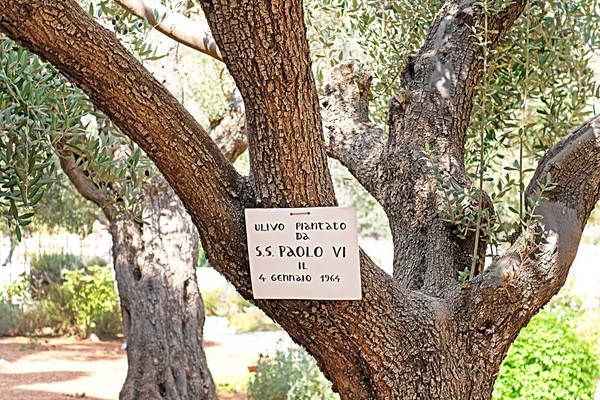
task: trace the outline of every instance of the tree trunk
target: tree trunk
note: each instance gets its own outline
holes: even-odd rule
[[[109,221],[113,244],[113,260],[119,292],[128,353],[128,373],[120,395],[121,399],[217,400],[216,391],[206,360],[203,345],[204,308],[196,277],[199,239],[197,231],[183,205],[162,175],[155,176],[150,184],[144,186],[139,202],[148,217],[148,224],[139,223],[128,213],[120,214],[109,198],[86,179],[85,172],[78,169],[62,147],[63,156],[61,162],[70,179],[80,193],[102,207]],[[176,97],[183,99],[183,87],[177,70],[178,44],[165,39],[154,30],[148,34],[148,41],[156,47],[158,54],[167,54],[161,63],[149,63],[148,67],[156,79],[165,84]]]
[[[140,202],[148,215],[148,224],[138,223],[128,214],[121,214],[111,221],[110,228],[113,239],[114,262],[123,314],[123,319],[127,341],[128,363],[127,379],[120,395],[120,399],[216,399],[214,384],[206,362],[202,339],[202,330],[204,322],[204,309],[195,274],[198,255],[198,234],[183,206],[162,176],[154,177],[152,184],[144,187]]]
[[[203,331],[205,312],[196,277],[199,239],[197,231],[183,205],[164,178],[160,175],[153,178],[151,184],[144,185],[139,203],[147,216],[147,224],[135,221],[130,214],[122,214],[111,220],[110,229],[113,239],[113,257],[121,303],[128,355],[128,374],[120,395],[122,400],[139,399],[157,399],[182,400],[187,399],[212,400],[217,398],[214,383],[207,364],[203,344]],[[166,38],[155,30],[148,33],[147,42],[155,47],[158,54],[166,54],[161,62],[148,62],[147,67],[157,80],[166,86],[175,97],[183,101],[183,86],[177,69],[178,59],[178,44]]]

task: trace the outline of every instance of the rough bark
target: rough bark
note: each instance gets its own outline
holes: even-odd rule
[[[247,135],[250,152],[252,181],[258,200],[266,206],[283,206],[334,205],[333,187],[327,167],[317,93],[312,73],[301,1],[274,1],[267,7],[258,7],[258,3],[245,4],[215,1],[211,2],[201,2],[210,26],[230,72],[236,83],[245,102]],[[252,36],[256,40],[238,40],[246,36]],[[296,142],[295,146],[289,146],[290,141]]]
[[[468,185],[463,163],[465,134],[476,85],[481,78],[481,49],[471,40],[470,26],[482,23],[482,12],[475,1],[449,1],[443,6],[421,51],[404,70],[405,89],[392,100],[389,112],[390,133],[386,136],[369,122],[361,88],[368,87],[368,80],[348,64],[338,68],[339,76],[324,91],[324,110],[338,120],[325,126],[331,154],[337,154],[385,207],[392,226],[396,248],[394,278],[384,273],[361,251],[362,301],[254,301],[312,354],[343,399],[490,399],[498,367],[516,334],[562,284],[572,260],[586,216],[598,198],[599,167],[580,173],[574,160],[587,166],[598,167],[598,122],[584,126],[542,160],[536,177],[559,165],[555,177],[560,188],[540,211],[545,218],[538,222],[540,234],[533,246],[513,247],[482,274],[461,287],[456,281],[456,271],[469,263],[474,241],[453,238],[450,227],[443,220],[433,173],[425,161],[424,143],[430,143],[437,153],[442,169],[459,185]],[[202,1],[212,32],[245,103],[252,174],[247,178],[238,176],[207,134],[122,47],[69,0],[57,4],[49,0],[0,0],[4,10],[0,29],[55,64],[152,157],[188,209],[199,231],[210,262],[248,298],[252,298],[247,259],[243,211],[247,207],[330,206],[336,203],[326,165],[325,146],[317,93],[311,72],[300,1]],[[526,3],[517,0],[489,19],[493,47],[516,19]],[[108,58],[119,61],[101,68],[98,61]],[[80,52],[92,44],[95,52]],[[346,85],[335,85],[346,78]]]
[[[347,61],[333,68],[329,73],[320,94],[321,111],[328,155],[339,160],[376,199],[381,202],[385,191],[377,175],[377,166],[389,136],[378,126],[369,119],[368,112],[368,98],[372,77],[368,72],[362,69],[353,61]]]
[[[137,222],[128,214],[121,214],[111,222],[114,260],[128,347],[128,372],[126,381],[120,395],[120,399],[216,399],[215,387],[207,365],[202,342],[202,330],[204,322],[204,309],[195,274],[198,255],[198,239],[197,232],[185,210],[175,194],[162,177],[156,177],[151,184],[144,187],[140,203],[148,212],[148,225]]]
[[[101,207],[109,222],[113,243],[113,260],[118,286],[127,346],[128,374],[120,395],[120,399],[217,399],[215,386],[207,364],[203,343],[204,308],[195,274],[198,258],[198,233],[183,205],[161,174],[155,177],[152,182],[144,186],[139,203],[148,216],[147,225],[137,221],[129,213],[120,213],[112,198],[93,184],[75,161],[75,156],[64,144],[65,139],[58,145],[62,168],[81,195]],[[173,94],[179,98],[183,97],[182,83],[177,71],[178,45],[162,40],[162,36],[151,32],[148,39],[166,56],[164,62],[150,66],[156,79],[168,86]]]
[[[102,208],[109,222],[109,227],[113,242],[113,259],[118,287],[127,342],[128,370],[126,381],[120,395],[121,399],[216,399],[215,387],[207,364],[202,342],[204,318],[204,309],[195,274],[198,256],[198,234],[181,202],[161,175],[156,176],[151,184],[144,186],[143,194],[139,200],[149,217],[148,224],[142,224],[127,213],[120,213],[112,200],[88,180],[85,172],[75,165],[73,154],[63,147],[61,151],[61,166],[79,193]]]
[[[457,272],[471,266],[475,235],[468,236],[466,240],[457,239],[439,211],[443,200],[436,192],[436,181],[425,155],[424,146],[429,143],[438,161],[439,167],[458,188],[468,188],[471,184],[464,169],[464,146],[476,88],[483,74],[483,48],[474,41],[472,27],[484,27],[483,13],[476,1],[447,1],[439,12],[418,55],[410,59],[402,73],[402,90],[390,100],[389,116],[390,136],[386,150],[378,167],[382,185],[387,189],[382,204],[390,220],[394,246],[394,277],[410,288],[422,290],[435,295],[445,292],[456,280]],[[526,1],[514,1],[499,13],[491,13],[487,21],[490,42],[488,48],[492,50],[523,10]],[[481,244],[478,256],[482,257],[485,251],[485,244]]]

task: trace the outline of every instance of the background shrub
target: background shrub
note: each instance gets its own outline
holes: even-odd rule
[[[10,336],[14,335],[19,334],[18,330],[18,326],[20,322],[21,318],[22,311],[20,306],[15,304],[10,303],[4,300],[0,300],[0,337],[6,336]]]
[[[67,253],[50,253],[48,254],[34,255],[31,260],[30,265],[30,272],[26,276],[29,282],[29,287],[28,291],[33,299],[45,298],[49,290],[53,285],[62,283],[63,273],[66,271],[75,271],[92,265],[107,266],[107,261],[100,257],[82,257]]]
[[[262,311],[240,296],[232,285],[225,287],[218,287],[212,290],[202,292],[202,297],[204,304],[206,316],[212,316],[227,317],[230,326],[234,328],[239,333],[246,333],[260,331],[267,331],[280,330],[280,326],[266,316]]]
[[[257,368],[248,385],[248,400],[338,400],[339,396],[332,392],[330,383],[323,375],[317,366],[316,361],[301,347],[293,345],[284,350],[277,350],[273,358],[261,355],[257,363]]]
[[[252,306],[240,312],[228,316],[229,324],[239,333],[247,333],[261,331],[273,331],[281,329],[277,323],[276,323],[264,314],[265,313],[256,307]]]
[[[7,287],[0,295],[0,336],[8,336],[34,334],[41,334],[44,328],[50,328],[57,334],[75,334],[86,338],[92,331],[102,337],[112,337],[122,332],[122,323],[120,307],[111,268],[107,266],[87,264],[99,260],[95,259],[85,259],[68,255],[51,255],[37,258],[30,275],[25,275]]]
[[[71,297],[70,308],[74,325],[79,334],[86,337],[91,333],[93,329],[107,323],[120,322],[120,314],[118,297],[110,268],[94,265],[81,270],[71,271],[66,272],[64,276],[65,281],[58,289],[65,298]]]
[[[597,381],[600,372],[599,367],[598,341],[593,335],[584,337],[578,333],[576,327],[585,317],[584,311],[580,310],[578,301],[568,296],[558,296],[548,306],[532,319],[528,326],[523,329],[510,349],[500,371],[495,387],[493,399],[498,400],[516,399],[521,400],[561,400],[570,399],[593,400]]]
[[[14,304],[0,299],[0,337],[9,336],[25,336],[29,334],[41,334],[44,327],[52,326],[52,322],[39,303],[27,304]]]

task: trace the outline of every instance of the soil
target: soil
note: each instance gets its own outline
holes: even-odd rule
[[[118,395],[127,373],[126,351],[119,350],[123,341],[113,341],[93,342],[89,340],[78,340],[74,338],[42,338],[35,340],[27,338],[0,338],[0,400],[65,400],[79,398],[98,400],[111,400],[118,399]],[[229,394],[223,393],[219,394],[220,400],[246,400],[245,394]],[[207,347],[214,347],[213,343],[207,343]]]

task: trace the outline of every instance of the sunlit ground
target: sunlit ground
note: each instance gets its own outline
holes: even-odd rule
[[[95,343],[88,340],[81,341],[71,338],[60,338],[40,339],[35,343],[26,337],[0,339],[0,370],[0,400],[59,400],[76,398],[116,400],[127,373],[127,363],[125,351],[120,350],[121,342],[116,341]],[[216,382],[245,382],[248,378],[248,368],[256,358],[247,353],[234,354],[223,346],[205,343],[206,351],[212,373]],[[221,399],[243,400],[246,396],[240,395],[235,396],[221,393]]]

